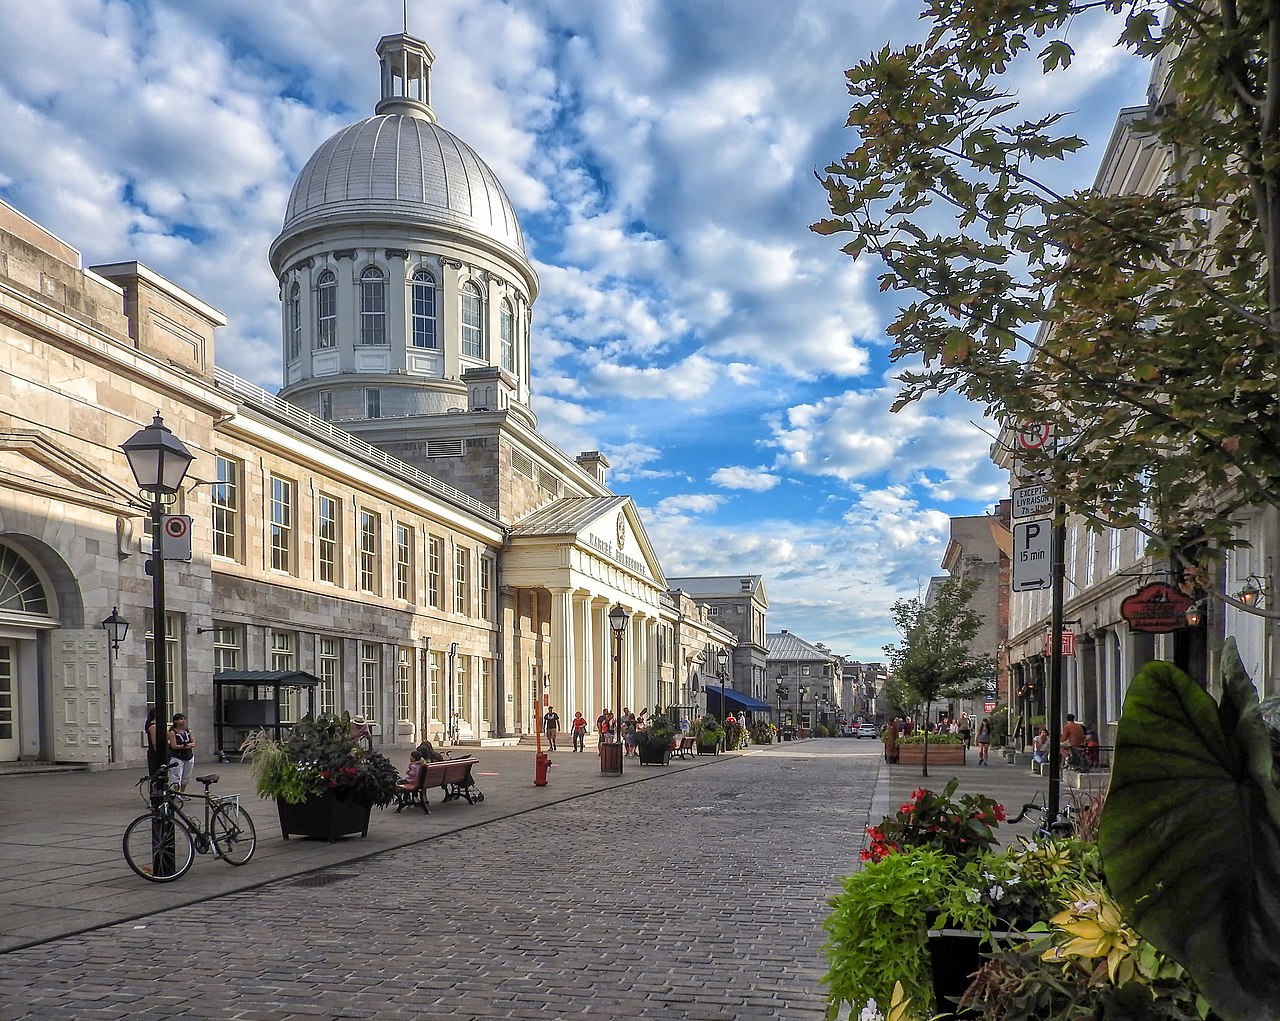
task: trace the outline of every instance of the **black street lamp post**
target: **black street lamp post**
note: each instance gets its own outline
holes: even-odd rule
[[[781,739],[781,734],[783,726],[782,706],[784,695],[784,681],[785,675],[780,672],[778,676],[775,690],[778,706],[777,725],[779,742]]]
[[[622,656],[623,636],[631,614],[620,604],[616,604],[609,612],[608,617],[614,640],[613,674],[614,684],[614,723],[612,740],[601,745],[601,774],[621,776],[623,772],[622,737]]]
[[[162,762],[168,759],[161,752],[167,742],[169,705],[167,700],[168,670],[166,651],[166,613],[163,562],[163,521],[165,508],[176,500],[183,479],[194,457],[181,441],[165,426],[158,411],[151,425],[137,432],[121,445],[141,494],[149,500],[152,529],[152,547],[149,567],[152,578],[152,611],[154,704],[156,753]],[[173,820],[158,821],[153,828],[153,864],[158,874],[173,868]],[[153,784],[152,797],[153,808],[159,809],[164,802],[161,793]]]
[[[726,649],[721,648],[717,653],[719,688],[720,686],[720,710],[719,717],[722,727],[726,716],[725,707],[725,693],[729,655]]]

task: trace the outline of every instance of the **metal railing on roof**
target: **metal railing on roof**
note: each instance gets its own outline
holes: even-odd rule
[[[218,388],[231,393],[246,404],[292,426],[313,437],[333,445],[379,467],[403,481],[413,484],[496,523],[501,524],[497,510],[485,504],[341,429],[311,414],[216,365],[213,372]]]

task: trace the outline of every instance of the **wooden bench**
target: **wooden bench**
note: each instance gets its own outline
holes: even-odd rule
[[[397,812],[410,805],[416,804],[429,814],[427,791],[438,788],[445,792],[441,803],[464,798],[470,804],[484,801],[484,794],[477,786],[472,772],[478,761],[474,756],[426,763],[420,773],[417,785],[411,790],[402,791],[398,799]]]
[[[682,759],[695,756],[697,749],[696,739],[690,734],[683,734],[678,738],[674,754],[678,757]]]

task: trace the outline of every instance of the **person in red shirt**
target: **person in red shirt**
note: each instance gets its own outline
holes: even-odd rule
[[[1069,761],[1073,755],[1082,755],[1086,742],[1085,728],[1076,721],[1075,715],[1068,713],[1060,736],[1061,750],[1064,762]]]
[[[577,711],[572,722],[572,740],[574,752],[585,752],[585,737],[587,730],[588,724],[581,711]]]

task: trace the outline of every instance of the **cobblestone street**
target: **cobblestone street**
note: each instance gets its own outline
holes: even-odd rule
[[[879,764],[878,743],[812,740],[671,773],[447,833],[366,859],[3,955],[0,1021],[150,1017],[270,1020],[365,1018],[616,1018],[714,1019],[821,1018],[825,902],[856,863]]]

